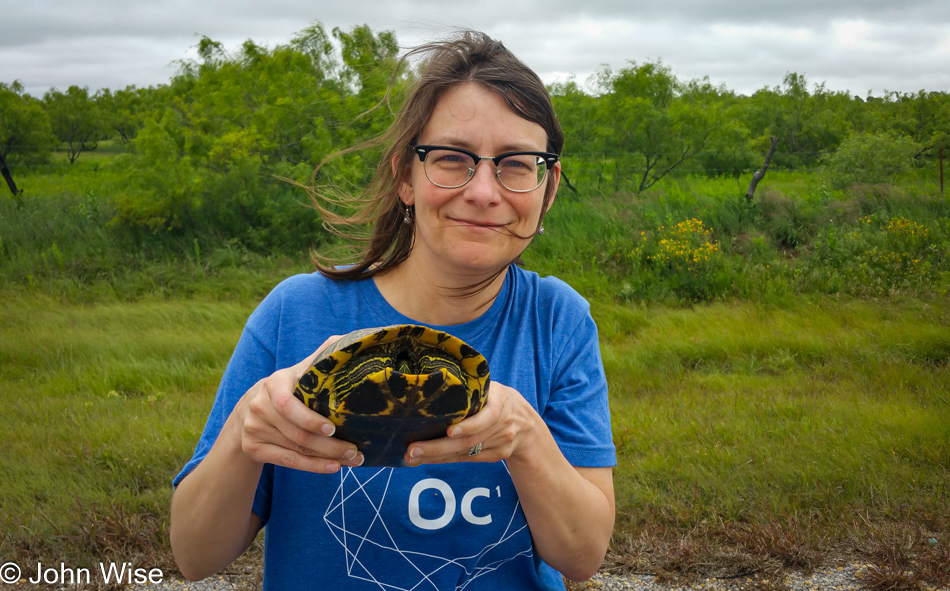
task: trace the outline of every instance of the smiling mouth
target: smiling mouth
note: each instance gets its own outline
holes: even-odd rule
[[[463,226],[476,227],[490,229],[499,229],[507,226],[507,224],[500,224],[470,220],[451,218],[450,219],[458,225]]]

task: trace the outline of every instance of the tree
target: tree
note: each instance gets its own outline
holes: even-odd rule
[[[690,113],[689,117],[684,119],[684,125],[695,125],[702,141],[699,148],[690,157],[691,162],[683,162],[682,167],[703,172],[712,176],[728,175],[737,178],[755,164],[756,154],[753,149],[749,130],[741,121],[741,105],[736,96],[723,85],[715,86],[705,77],[687,82],[681,86],[676,102],[680,108]]]
[[[15,80],[10,86],[0,82],[0,172],[13,195],[18,196],[20,192],[13,178],[10,167],[16,164],[34,164],[46,161],[57,142],[52,133],[49,120],[39,101],[23,93],[23,87]]]
[[[131,227],[142,227],[154,232],[194,225],[195,214],[201,203],[200,179],[190,159],[183,151],[184,139],[177,132],[182,128],[174,123],[174,117],[166,117],[162,123],[149,118],[133,142],[133,154],[118,160],[119,170],[124,164],[129,170],[124,182],[112,193],[117,216],[113,221]]]
[[[950,137],[950,94],[942,92],[929,92],[922,90],[915,93],[886,92],[881,106],[882,116],[880,131],[893,131],[907,136],[920,146],[916,158],[927,155],[934,156],[937,148],[941,143],[947,144]]]
[[[352,85],[355,91],[377,101],[382,97],[392,76],[399,47],[394,33],[388,30],[375,35],[367,25],[353,27],[348,33],[338,27],[333,29],[333,36],[340,42],[343,61],[347,68],[341,72],[341,79]]]
[[[157,231],[183,233],[210,230],[223,236],[234,237],[250,248],[269,248],[289,238],[302,247],[315,237],[315,212],[298,206],[302,195],[285,181],[312,182],[314,167],[334,152],[377,136],[388,127],[393,115],[386,108],[372,109],[384,97],[395,68],[398,46],[392,33],[375,34],[366,27],[357,27],[349,32],[333,31],[341,46],[340,55],[321,25],[314,24],[287,43],[270,49],[247,39],[237,51],[228,52],[222,43],[203,37],[197,47],[198,59],[179,62],[179,73],[161,91],[165,104],[151,112],[122,161],[126,164],[115,192],[117,223]],[[376,165],[363,152],[342,157],[320,171],[320,183],[363,186]],[[277,207],[286,200],[294,206]]]
[[[44,95],[44,101],[54,134],[66,147],[70,163],[75,162],[82,152],[94,150],[103,135],[103,127],[99,108],[89,95],[88,90],[74,85],[69,87],[65,93],[52,89]]]
[[[97,93],[94,99],[100,113],[103,127],[103,134],[115,137],[116,133],[121,141],[128,142],[134,139],[140,129],[144,126],[146,117],[150,110],[154,110],[164,98],[164,88],[137,88],[133,86],[129,86],[124,89],[113,91],[105,89]]]
[[[853,99],[846,93],[836,93],[826,90],[824,83],[814,85],[814,92],[809,92],[807,79],[804,75],[789,71],[785,76],[782,87],[766,88],[758,91],[744,102],[748,102],[746,125],[755,139],[755,143],[764,147],[769,144],[769,136],[776,136],[779,148],[775,155],[777,165],[793,168],[817,163],[823,154],[834,151],[842,140],[848,136],[855,118],[849,111]]]
[[[755,191],[759,183],[765,176],[769,167],[777,147],[777,139],[773,135],[770,139],[770,146],[762,166],[759,170],[754,173],[746,194],[746,200],[750,202],[753,200]]]
[[[702,151],[697,154],[695,159],[705,173],[710,176],[726,175],[736,178],[755,166],[757,155],[754,149],[748,128],[743,124],[740,109],[735,105],[719,105],[718,123]]]
[[[246,40],[237,54],[230,55],[219,42],[203,37],[197,49],[201,62],[181,62],[179,75],[171,83],[172,105],[196,139],[192,156],[199,158],[209,147],[209,139],[252,128],[265,140],[257,149],[268,161],[316,164],[337,147],[352,144],[383,131],[391,120],[390,113],[381,113],[383,121],[378,117],[358,118],[383,98],[394,70],[398,48],[393,33],[385,32],[375,35],[367,26],[355,27],[350,33],[335,28],[333,35],[339,40],[343,59],[341,65],[329,36],[319,24],[315,24],[294,37],[289,44],[270,49]]]
[[[679,83],[668,67],[658,62],[639,65],[635,63],[613,75],[607,67],[600,76],[600,87],[607,92],[602,116],[612,124],[603,128],[612,131],[605,139],[605,147],[615,153],[615,189],[619,190],[627,169],[635,173],[636,190],[641,193],[702,150],[715,127],[716,115],[706,100],[709,88],[697,89],[684,94],[687,87]],[[621,168],[621,162],[635,165]]]
[[[598,117],[598,98],[587,94],[579,86],[573,78],[566,82],[553,84],[548,89],[565,137],[565,143],[562,164],[562,179],[567,187],[577,194],[576,186],[581,186],[584,182],[596,183],[599,189],[606,179],[605,172],[606,163],[603,153],[602,137],[606,134],[600,128]]]

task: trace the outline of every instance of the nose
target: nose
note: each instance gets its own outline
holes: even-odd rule
[[[501,196],[501,188],[500,183],[496,175],[496,168],[491,160],[485,160],[477,163],[474,174],[469,182],[465,186],[465,199],[480,207],[489,207],[500,202]]]

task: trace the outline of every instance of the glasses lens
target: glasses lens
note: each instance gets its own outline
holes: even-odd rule
[[[425,158],[424,167],[427,178],[435,185],[445,188],[455,188],[464,185],[474,173],[475,163],[472,157],[462,152],[443,149],[429,151]]]
[[[542,184],[546,173],[546,162],[540,157],[529,154],[514,154],[503,159],[498,166],[500,182],[510,190],[523,192],[534,190]]]

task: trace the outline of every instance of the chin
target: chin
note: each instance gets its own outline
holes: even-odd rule
[[[466,273],[477,274],[483,274],[494,273],[507,266],[515,257],[513,256],[507,258],[496,254],[488,256],[484,253],[460,253],[453,256],[446,256],[445,260],[461,271]]]

